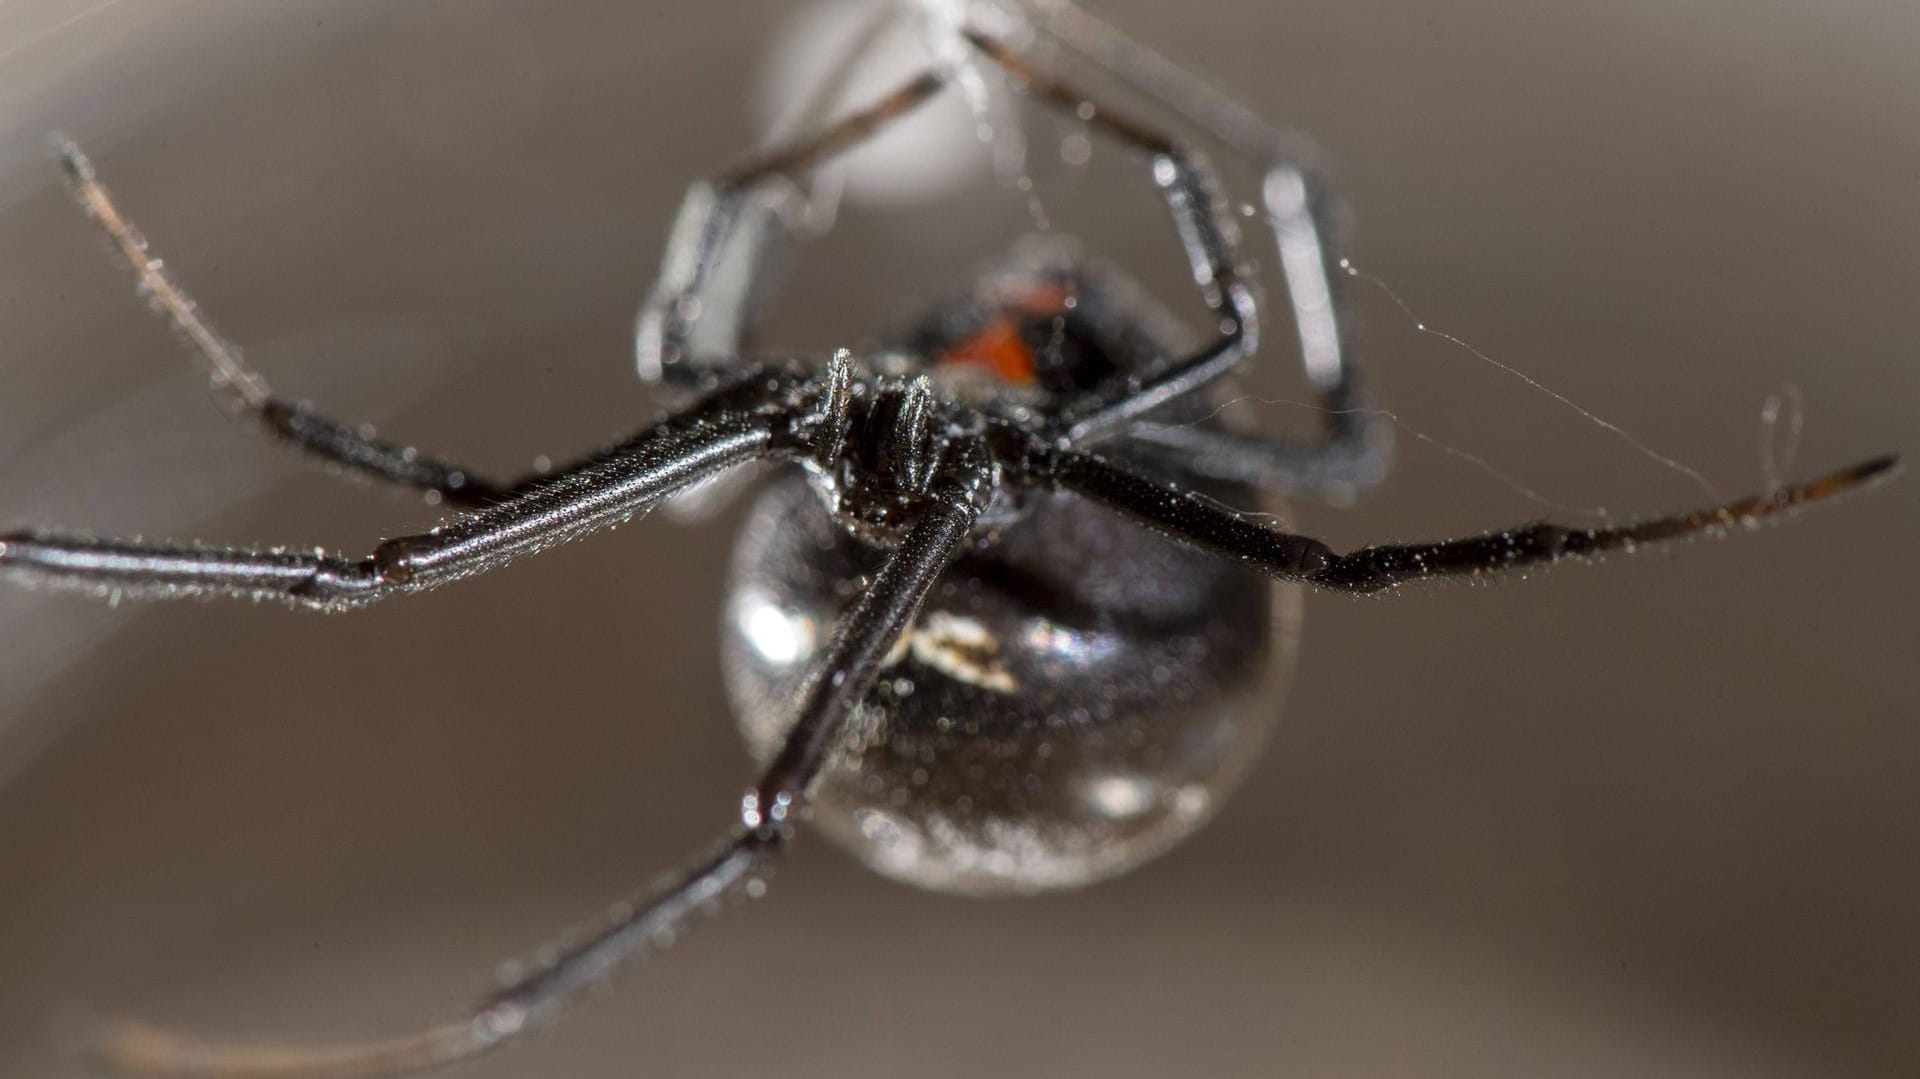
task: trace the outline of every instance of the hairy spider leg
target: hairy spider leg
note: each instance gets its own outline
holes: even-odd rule
[[[869,691],[888,652],[916,614],[936,579],[966,542],[991,490],[992,475],[982,448],[975,442],[956,449],[929,493],[930,504],[845,615],[803,696],[782,750],[740,801],[739,824],[716,850],[655,891],[619,908],[596,930],[487,996],[462,1017],[410,1034],[365,1042],[309,1046],[242,1045],[203,1040],[136,1023],[115,1023],[102,1031],[93,1048],[100,1061],[120,1071],[173,1076],[356,1077],[409,1073],[478,1056],[559,1018],[622,968],[641,960],[728,900],[758,894],[774,861],[791,839],[792,823],[858,703]]]
[[[1577,528],[1541,522],[1451,540],[1367,547],[1340,555],[1319,540],[1285,532],[1234,513],[1189,492],[1091,454],[1070,452],[1055,455],[1042,481],[1111,507],[1174,539],[1246,564],[1276,577],[1336,592],[1362,594],[1386,591],[1414,581],[1508,573],[1571,559],[1590,560],[1606,553],[1762,525],[1813,503],[1858,490],[1896,474],[1900,461],[1891,455],[1874,458],[1810,481],[1712,507],[1605,527]]]

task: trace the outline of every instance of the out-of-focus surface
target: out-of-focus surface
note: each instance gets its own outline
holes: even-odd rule
[[[1916,500],[1912,479],[1773,530],[1493,588],[1438,588],[1376,602],[1309,599],[1301,669],[1278,734],[1244,790],[1196,840],[1121,882],[1039,900],[979,902],[925,895],[870,877],[817,841],[803,842],[767,899],[706,928],[555,1032],[461,1074],[838,1075],[1895,1076],[1920,1059],[1920,784],[1915,784]],[[41,137],[59,125],[93,151],[107,181],[216,318],[286,390],[499,472],[584,447],[651,414],[630,373],[629,323],[684,185],[752,143],[760,85],[790,5],[57,3],[13,0],[0,13],[0,522],[356,548],[434,519],[416,497],[335,482],[226,423],[56,182]],[[120,607],[12,589],[0,604],[0,1073],[55,1074],[52,1030],[76,1008],[237,1035],[356,1036],[441,1018],[470,1000],[493,970],[700,848],[725,822],[748,769],[723,708],[714,642],[729,519],[687,529],[658,518],[458,587],[337,619],[212,604]],[[1359,221],[1357,259],[1419,314],[1737,491],[1759,483],[1759,402],[1791,380],[1808,404],[1800,473],[1913,444],[1920,285],[1920,16],[1904,4],[1263,4],[1200,0],[1093,8],[1326,148]],[[1622,511],[1691,505],[1699,490],[1545,396],[1428,334],[1374,289],[1360,292],[1382,402],[1420,432],[1484,458],[1555,500]],[[981,170],[979,183],[920,207],[850,208],[833,238],[813,246],[765,340],[816,347],[864,338],[949,288],[1030,220],[1026,201]],[[1341,545],[1470,530],[1547,512],[1480,470],[1406,436],[1393,477],[1357,511],[1299,507],[1301,525]],[[1099,146],[1083,177],[1051,165],[1040,193],[1094,247],[1175,289],[1169,233],[1151,199],[1106,177],[1141,163]],[[1311,418],[1276,404],[1258,413],[1277,428]]]

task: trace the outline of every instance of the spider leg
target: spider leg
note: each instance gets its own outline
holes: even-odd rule
[[[697,388],[739,363],[742,334],[758,273],[775,236],[789,227],[783,220],[800,197],[794,181],[831,158],[854,147],[936,95],[948,82],[944,72],[929,70],[912,77],[875,102],[689,189],[670,233],[660,276],[637,316],[635,331],[637,367],[642,380],[685,392]]]
[[[1129,515],[1175,539],[1238,560],[1271,575],[1337,592],[1372,593],[1423,580],[1502,573],[1573,559],[1590,559],[1615,551],[1632,551],[1640,546],[1754,527],[1815,502],[1856,490],[1895,473],[1900,463],[1892,456],[1875,458],[1802,484],[1708,508],[1605,527],[1575,528],[1542,522],[1444,541],[1368,547],[1341,555],[1314,538],[1284,532],[1221,508],[1199,497],[1090,454],[1067,452],[1053,458],[1048,479],[1053,486],[1080,494]]]
[[[412,1034],[366,1042],[318,1046],[248,1046],[205,1041],[130,1022],[106,1026],[93,1045],[100,1059],[116,1071],[154,1075],[279,1077],[285,1079],[387,1075],[418,1071],[478,1056],[559,1019],[591,992],[679,935],[727,899],[758,895],[774,862],[791,838],[791,824],[894,642],[908,626],[934,583],[968,537],[990,490],[984,455],[974,451],[936,483],[927,509],[841,620],[834,638],[802,697],[783,748],[741,800],[739,826],[709,855],[639,900],[617,907],[605,923],[495,991],[462,1017]]]
[[[1217,339],[1191,355],[1178,359],[1150,377],[1118,379],[1065,404],[1052,419],[1064,439],[1076,445],[1115,435],[1133,419],[1199,389],[1231,371],[1257,349],[1257,304],[1252,291],[1240,278],[1233,235],[1222,214],[1217,178],[1205,159],[1166,136],[1101,103],[1037,67],[1010,46],[975,28],[962,28],[961,35],[973,47],[1048,104],[1148,153],[1152,159],[1152,176],[1167,203],[1200,294],[1219,321]]]
[[[1262,174],[1260,205],[1272,230],[1300,346],[1301,359],[1322,416],[1322,430],[1312,439],[1288,440],[1200,429],[1140,427],[1130,431],[1131,451],[1175,461],[1190,474],[1346,504],[1383,477],[1391,454],[1391,428],[1365,408],[1343,256],[1347,241],[1346,211],[1323,176],[1318,152],[1305,137],[1277,129],[1242,104],[1067,0],[1049,0],[1031,26],[1103,74],[1204,130]]]
[[[626,442],[495,505],[452,520],[428,533],[386,540],[365,558],[354,560],[323,552],[230,548],[28,532],[0,535],[0,568],[38,582],[87,588],[107,594],[271,599],[322,610],[347,609],[398,593],[418,591],[499,567],[512,560],[626,520],[665,497],[744,462],[775,452],[778,435],[789,425],[789,405],[757,379],[641,432]],[[741,397],[764,399],[767,408],[745,409]]]
[[[144,235],[123,215],[98,177],[93,163],[73,141],[56,135],[55,148],[64,173],[79,205],[108,235],[115,249],[125,258],[138,279],[138,291],[203,363],[215,393],[229,413],[255,421],[269,436],[305,454],[356,473],[425,491],[461,506],[478,507],[497,502],[545,477],[533,473],[509,484],[491,481],[463,466],[403,444],[378,438],[369,426],[343,423],[308,406],[276,395],[260,372],[246,361],[241,350],[219,333],[173,274],[152,251]]]

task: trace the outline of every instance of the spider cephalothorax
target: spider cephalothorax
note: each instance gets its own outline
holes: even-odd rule
[[[850,357],[842,351],[829,367],[818,407],[820,417],[806,465],[830,511],[852,532],[881,542],[896,542],[924,509],[936,477],[961,458],[983,458],[985,451],[981,438],[984,425],[973,411],[952,405],[938,398],[929,377],[856,377]]]
[[[115,1067],[175,1074],[333,1076],[412,1071],[475,1055],[553,1017],[728,896],[754,895],[814,799],[826,829],[881,871],[931,887],[983,893],[1075,885],[1138,864],[1193,829],[1242,771],[1272,712],[1250,708],[1285,673],[1303,590],[1368,594],[1434,578],[1498,573],[1759,523],[1891,473],[1891,456],[1724,505],[1604,528],[1531,524],[1463,538],[1341,552],[1241,510],[1289,493],[1342,504],[1381,475],[1384,441],[1358,397],[1332,198],[1285,135],[1062,3],[1033,25],[983,0],[984,25],[1058,39],[1049,64],[964,20],[951,43],[1036,98],[1145,156],[1211,320],[1200,346],[1177,350],[1144,304],[1112,301],[1117,284],[1072,258],[989,282],[894,345],[816,366],[743,360],[741,340],[763,255],[818,165],[943,91],[955,69],[932,69],[822,130],[693,189],[675,223],[659,281],[637,320],[638,370],[674,403],[674,412],[623,441],[552,471],[500,482],[280,398],[213,327],[122,216],[75,145],[58,144],[74,192],[138,273],[142,292],[188,341],[233,409],[287,444],[333,465],[420,490],[467,510],[427,533],[387,540],[360,559],[306,549],[221,547],[24,531],[0,535],[0,569],[20,578],[106,593],[243,598],[337,611],[432,588],[615,525],[756,460],[799,466],[761,495],[736,553],[726,646],[729,688],[761,770],[716,849],[447,1023],[385,1041],[311,1048],[221,1046],[124,1023],[107,1029],[98,1048]],[[1260,191],[1323,429],[1294,441],[1211,422],[1212,395],[1256,348],[1256,303],[1206,159],[1159,130],[1066,85],[1056,74],[1068,60],[1089,66],[1264,173]]]

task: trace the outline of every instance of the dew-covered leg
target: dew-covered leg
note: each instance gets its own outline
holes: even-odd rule
[[[270,600],[325,610],[349,609],[400,592],[417,591],[492,569],[519,557],[624,521],[671,494],[775,450],[776,436],[790,425],[784,403],[750,411],[737,391],[719,396],[498,504],[452,520],[429,533],[384,541],[369,556],[356,560],[318,551],[225,548],[23,531],[0,535],[0,570],[35,583],[84,588],[104,593],[162,597],[191,596]],[[756,396],[769,393],[757,382],[751,388]]]
[[[1172,537],[1280,577],[1337,592],[1372,593],[1423,580],[1497,574],[1698,536],[1757,526],[1812,503],[1861,488],[1896,471],[1897,458],[1879,457],[1805,483],[1709,508],[1605,527],[1581,528],[1535,523],[1463,538],[1421,543],[1372,546],[1341,555],[1319,540],[1282,531],[1224,509],[1207,500],[1092,455],[1068,452],[1054,459],[1047,479],[1051,485],[1103,503]]]
[[[468,468],[401,443],[380,439],[368,425],[343,423],[306,404],[276,396],[261,373],[246,361],[241,350],[221,335],[159,257],[152,252],[144,235],[125,217],[97,177],[93,164],[73,141],[57,136],[54,143],[64,173],[80,205],[103,229],[138,278],[138,290],[155,312],[164,317],[207,370],[215,394],[229,413],[256,423],[271,437],[303,453],[358,474],[422,490],[460,506],[479,507],[499,502],[545,478],[535,473],[506,483],[488,479]]]
[[[416,1072],[480,1055],[558,1019],[624,968],[631,967],[733,897],[757,895],[771,866],[790,839],[791,825],[857,703],[866,695],[887,652],[911,621],[939,575],[968,538],[986,495],[987,473],[970,466],[935,482],[930,504],[842,619],[832,643],[804,693],[783,749],[741,800],[738,825],[713,853],[646,895],[617,908],[604,924],[482,999],[471,1011],[452,1021],[414,1033],[368,1042],[310,1046],[250,1046],[208,1041],[129,1022],[106,1026],[95,1041],[96,1055],[111,1068],[129,1074],[303,1079],[359,1077]]]
[[[1389,466],[1392,432],[1377,412],[1366,410],[1345,267],[1347,213],[1318,164],[1321,156],[1304,136],[1277,128],[1203,78],[1189,72],[1067,0],[1051,0],[1026,22],[1053,45],[1199,128],[1262,174],[1259,206],[1271,228],[1299,342],[1301,359],[1321,414],[1321,432],[1311,440],[1253,436],[1204,429],[1139,426],[1130,430],[1130,456],[1144,452],[1175,461],[1190,474],[1345,504],[1376,484]]]

